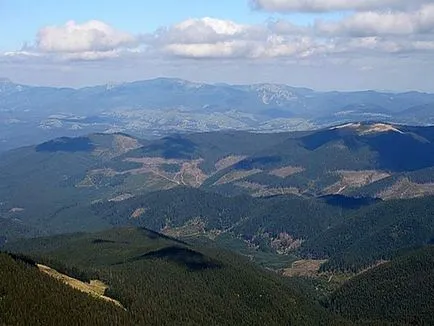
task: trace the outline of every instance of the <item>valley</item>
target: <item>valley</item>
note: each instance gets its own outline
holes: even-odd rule
[[[125,311],[113,318],[127,318],[129,324],[162,324],[181,319],[198,322],[205,316],[222,324],[252,324],[252,320],[269,320],[269,324],[281,324],[283,320],[294,320],[296,325],[330,325],[356,322],[350,308],[344,308],[339,297],[356,296],[357,281],[398,262],[417,248],[429,248],[434,238],[432,191],[434,160],[434,128],[377,123],[352,123],[311,131],[266,134],[238,131],[226,131],[172,135],[153,140],[137,138],[123,133],[96,133],[74,138],[61,137],[33,146],[19,148],[0,154],[0,199],[0,245],[3,250],[26,257],[52,276],[91,294],[109,298]],[[401,312],[390,308],[392,313],[377,322],[407,321]],[[223,306],[221,300],[229,300],[236,314],[229,315],[218,308]],[[266,306],[247,294],[249,288],[267,300]],[[105,286],[93,294],[91,280],[100,280]],[[154,294],[152,302],[136,293],[134,289]],[[192,293],[209,293],[200,303],[192,297]],[[242,302],[230,299],[234,285]],[[174,296],[175,290],[186,294],[173,301],[165,298]],[[180,303],[200,307],[193,314]],[[160,316],[174,313],[170,310],[185,312],[163,320]],[[236,285],[235,274],[250,281]],[[285,313],[275,314],[289,304],[292,308]],[[211,278],[217,283],[211,289],[207,283]],[[218,280],[235,278],[225,285]],[[137,275],[147,273],[147,281]],[[302,304],[294,308],[293,299]],[[349,285],[355,288],[342,293]],[[259,282],[258,289],[251,282]]]
[[[0,1],[0,326],[434,326],[434,64],[434,0],[267,0],[55,1]]]
[[[245,259],[223,250],[203,247],[201,249],[145,229],[123,228],[92,234],[79,234],[29,240],[7,246],[8,250],[24,252],[42,262],[83,281],[91,280],[96,276],[109,284],[110,288],[105,291],[106,295],[118,299],[126,310],[113,309],[111,315],[104,317],[113,321],[125,319],[126,324],[143,324],[167,325],[181,321],[196,324],[211,320],[216,324],[225,325],[236,324],[243,325],[256,324],[260,319],[271,325],[290,323],[301,325],[332,325],[336,322],[340,323],[341,319],[329,313],[314,301],[304,298],[299,290],[288,284],[276,274],[254,267]],[[104,311],[100,308],[94,310],[92,317],[100,315]],[[6,279],[0,278],[0,285],[7,284]],[[0,304],[0,316],[4,313]]]

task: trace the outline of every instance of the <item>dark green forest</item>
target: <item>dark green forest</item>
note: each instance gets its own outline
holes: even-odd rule
[[[396,256],[406,249],[432,243],[434,239],[434,202],[432,197],[425,197],[416,199],[385,201],[372,206],[366,207],[350,216],[342,223],[327,230],[307,241],[302,245],[300,253],[305,256],[310,257],[329,258],[328,262],[322,266],[322,270],[337,270],[358,271],[373,264],[377,261],[387,260]]]
[[[28,240],[8,245],[6,249],[17,252],[25,252],[27,256],[0,254],[0,313],[1,321],[7,325],[53,325],[60,323],[67,325],[97,325],[101,324],[126,325],[205,325],[351,325],[350,319],[357,325],[428,325],[433,323],[434,297],[431,292],[434,285],[434,247],[428,246],[412,251],[403,252],[393,259],[351,278],[328,295],[319,297],[315,289],[318,285],[308,279],[285,279],[272,272],[268,272],[250,263],[247,259],[221,249],[206,247],[197,248],[185,242],[167,237],[146,229],[127,228],[113,230],[95,234],[74,234]],[[34,260],[49,265],[66,274],[82,280],[99,279],[110,285],[105,294],[120,301],[127,311],[74,290],[39,272],[34,265]]]
[[[25,261],[0,252],[0,325],[15,325],[19,326],[36,325],[42,326],[49,325],[122,325],[134,324],[132,318],[122,309],[112,304],[94,298],[84,293],[74,290],[68,286],[42,273],[29,261]]]
[[[217,229],[222,230],[230,229],[237,234],[250,238],[259,233],[268,232],[274,235],[289,230],[296,237],[310,237],[344,220],[344,215],[353,209],[344,202],[335,205],[328,203],[326,199],[322,200],[303,198],[295,196],[278,196],[267,198],[255,198],[245,195],[229,197],[192,188],[180,187],[169,190],[154,192],[135,197],[121,202],[111,202],[97,203],[92,206],[93,214],[107,220],[112,225],[124,225],[128,223],[147,227],[158,231],[167,226],[174,227],[182,226],[191,219],[199,217],[204,221],[207,230]],[[143,214],[133,220],[130,215],[138,208],[144,208]],[[370,201],[361,205],[370,204]]]
[[[434,296],[433,292],[434,284],[434,246],[428,246],[406,254],[398,258],[366,272],[351,279],[333,294],[329,299],[328,305],[331,310],[355,321],[381,324],[387,322],[402,325],[434,325]]]
[[[345,322],[327,311],[314,301],[306,298],[300,292],[275,273],[257,267],[244,258],[220,249],[199,249],[148,230],[130,228],[128,229],[116,229],[97,234],[80,234],[22,241],[14,245],[9,245],[7,249],[25,253],[36,260],[52,266],[67,274],[75,273],[82,278],[97,278],[109,284],[108,296],[120,301],[127,311],[126,318],[136,325],[286,325],[326,325],[345,324]]]
[[[95,134],[77,138],[62,138],[4,153],[0,158],[0,248],[6,252],[0,255],[0,325],[317,325],[433,325],[433,282],[434,206],[433,195],[434,138],[432,128],[399,127],[399,132],[372,132],[370,123],[342,128],[328,128],[317,131],[273,134],[256,134],[232,131],[173,135],[146,142],[124,135]],[[100,280],[109,285],[105,294],[119,301],[126,310],[77,291],[39,272],[33,262],[42,263],[81,281]],[[282,275],[295,261],[312,259],[315,270],[306,276],[285,279]],[[414,184],[415,189],[403,195],[393,187],[403,178]],[[391,189],[393,201],[380,194]]]

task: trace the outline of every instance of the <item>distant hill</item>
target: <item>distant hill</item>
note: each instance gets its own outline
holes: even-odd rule
[[[262,198],[277,196],[299,197],[299,203],[308,198],[319,207],[324,204],[322,199],[314,200],[323,196],[367,197],[389,199],[417,197],[434,194],[434,188],[430,172],[434,167],[434,129],[430,127],[413,127],[380,123],[352,123],[314,131],[265,134],[234,131],[170,135],[157,140],[141,140],[125,134],[95,134],[74,138],[67,137],[57,138],[37,145],[12,150],[0,155],[0,218],[17,221],[26,227],[49,233],[98,230],[119,224],[132,223],[127,216],[105,217],[90,208],[97,203],[122,207],[122,202],[131,203],[149,192],[163,191],[179,187],[199,189],[207,193],[216,193],[226,197],[247,195]],[[303,237],[317,232],[299,233],[292,224],[303,216],[281,221],[261,221],[261,217],[251,214],[250,223],[255,217],[258,221],[247,227],[247,222],[233,229],[242,234],[255,234],[258,225],[273,233],[279,230]],[[146,219],[145,225],[159,230],[167,223],[154,213],[153,219]],[[175,195],[183,196],[182,191]],[[324,227],[327,223],[317,225]]]
[[[383,325],[390,323],[394,325],[430,325],[434,323],[434,318],[432,312],[434,308],[434,299],[432,295],[432,289],[434,285],[434,246],[429,246],[424,248],[408,253],[394,260],[376,267],[351,279],[332,295],[329,302],[330,309],[351,319],[362,324]]]
[[[121,134],[109,135],[94,134],[88,137],[56,139],[36,146],[17,149],[6,153],[0,156],[0,168],[3,172],[0,176],[0,217],[19,220],[22,224],[26,224],[43,231],[56,232],[67,229],[72,225],[78,226],[80,230],[96,228],[99,224],[89,216],[77,223],[77,216],[69,215],[64,219],[57,217],[71,208],[88,203],[106,193],[107,189],[100,189],[97,194],[86,187],[80,187],[79,183],[86,177],[86,171],[100,166],[117,156],[140,145],[136,139]],[[107,183],[116,184],[116,178],[111,178]]]
[[[434,194],[434,167],[430,167],[414,171],[398,173],[384,178],[361,187],[346,192],[347,195],[352,196],[359,196],[376,197],[386,199],[400,199],[429,196]]]
[[[328,313],[316,303],[305,298],[275,273],[260,270],[246,260],[222,250],[191,247],[187,244],[144,229],[129,228],[112,230],[94,234],[78,234],[22,241],[13,245],[8,245],[7,249],[27,253],[36,260],[67,274],[85,279],[96,276],[107,283],[110,287],[106,294],[120,301],[127,311],[119,316],[127,319],[126,325],[187,325],[196,324],[219,325],[284,325],[288,324],[305,325],[324,325],[347,324],[342,320]],[[19,304],[17,300],[11,303],[15,310]],[[20,318],[19,314],[14,318]]]
[[[322,266],[322,270],[340,270],[359,271],[364,268],[371,266],[381,260],[387,260],[398,255],[403,250],[428,244],[434,242],[434,221],[432,217],[434,210],[433,197],[424,198],[387,201],[366,207],[349,217],[343,222],[306,241],[301,247],[301,254],[311,257],[330,259]]]
[[[275,189],[298,194],[310,193],[315,195],[334,193],[350,194],[358,188],[365,186],[399,172],[419,170],[433,166],[434,162],[433,139],[433,128],[397,126],[379,123],[369,123],[363,124],[355,123],[315,131],[308,134],[297,134],[256,153],[217,173],[203,184],[211,189],[228,188],[228,183],[249,190],[253,193],[279,191]],[[390,144],[400,144],[395,147]]]
[[[25,237],[32,237],[39,236],[44,234],[44,232],[31,227],[27,224],[24,223],[19,220],[12,219],[6,218],[0,218],[0,247],[9,241],[15,239]]]
[[[285,250],[298,248],[300,241],[316,236],[331,227],[343,222],[348,214],[359,207],[354,199],[355,207],[343,200],[335,203],[329,202],[332,198],[324,199],[310,199],[293,196],[278,196],[267,198],[253,198],[246,196],[227,197],[217,194],[189,188],[175,188],[170,190],[154,192],[117,202],[96,203],[91,207],[93,214],[105,220],[112,225],[129,225],[144,226],[152,229],[181,237],[192,235],[205,236],[216,240],[227,234],[244,239],[261,246],[266,250],[271,250],[273,240],[279,240],[279,237],[287,237],[279,250]],[[360,200],[360,206],[368,205],[373,203]]]
[[[414,124],[423,120],[425,124],[432,124],[434,121],[434,102],[430,102],[432,103],[428,103],[411,107],[399,113],[398,116],[402,119],[408,121],[408,123]]]

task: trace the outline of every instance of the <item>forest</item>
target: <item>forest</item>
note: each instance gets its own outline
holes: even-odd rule
[[[145,229],[129,228],[125,229],[115,229],[96,234],[79,234],[29,240],[5,247],[9,250],[26,253],[32,259],[51,266],[66,274],[72,274],[85,280],[96,278],[110,285],[106,295],[119,301],[125,307],[126,312],[114,308],[105,318],[116,318],[127,325],[204,325],[334,325],[338,323],[345,325],[345,321],[332,313],[328,312],[317,302],[303,296],[299,288],[295,287],[275,273],[261,269],[242,257],[221,249],[211,248],[198,249],[183,242],[166,237]],[[5,309],[0,316],[12,324],[16,323]],[[27,287],[36,286],[30,279],[22,285],[24,292]],[[7,292],[6,297],[17,305],[18,299]],[[23,267],[21,263],[14,263],[15,268],[30,270],[28,266]],[[1,278],[2,282],[13,282],[10,278]],[[97,302],[104,308],[108,304]],[[12,259],[3,254],[3,259]],[[15,283],[6,288],[13,289]],[[75,310],[71,310],[70,314],[75,314]],[[37,269],[30,269],[36,274]],[[50,313],[56,313],[48,309]]]
[[[346,283],[331,296],[327,304],[331,310],[355,321],[375,322],[379,323],[387,321],[391,323],[402,325],[434,325],[434,296],[432,290],[434,286],[434,246],[428,246],[404,254],[398,258],[386,263],[355,277]]]

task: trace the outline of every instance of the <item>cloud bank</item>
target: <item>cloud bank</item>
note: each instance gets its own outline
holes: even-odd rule
[[[338,11],[366,11],[389,10],[407,10],[418,7],[418,6],[431,3],[431,0],[251,0],[250,4],[253,9],[271,12],[279,12],[283,13],[294,12],[309,12],[316,13]]]
[[[253,0],[252,6],[266,10],[281,10],[313,11],[349,9],[353,11],[339,20],[329,20],[318,18],[311,26],[301,26],[287,20],[275,20],[264,24],[250,25],[209,17],[189,19],[170,26],[162,27],[151,33],[135,35],[122,31],[101,21],[94,20],[82,23],[70,21],[61,26],[47,26],[38,31],[33,43],[18,51],[7,53],[10,55],[47,56],[64,60],[99,60],[134,54],[165,56],[172,58],[214,59],[218,58],[247,59],[256,60],[274,58],[308,59],[317,56],[331,56],[345,53],[351,56],[369,52],[373,56],[383,53],[421,52],[434,51],[434,4],[423,4],[428,1],[411,0],[412,6],[419,2],[419,6],[410,10],[383,10],[388,7],[402,9],[409,1],[391,0],[355,0],[351,2],[343,0],[301,0],[295,1],[273,0]]]
[[[362,79],[377,74],[400,76],[396,71],[424,71],[429,63],[434,61],[434,3],[430,0],[250,0],[251,9],[267,12],[285,13],[302,12],[314,13],[315,20],[310,25],[300,25],[281,14],[278,19],[272,17],[260,24],[246,24],[214,17],[191,18],[169,26],[163,26],[154,31],[140,34],[133,34],[119,29],[105,22],[94,20],[83,22],[70,21],[61,26],[47,26],[39,30],[32,41],[18,50],[0,54],[0,64],[42,63],[46,65],[53,64],[112,62],[112,67],[143,66],[153,71],[156,61],[161,66],[181,67],[192,71],[197,67],[217,67],[228,74],[233,73],[233,67],[244,67],[241,73],[252,79],[248,70],[253,67],[264,74],[276,66],[299,71],[300,67],[314,75],[327,67],[327,72],[344,67],[353,74],[360,74]],[[337,18],[331,19],[323,12],[340,12]],[[230,66],[232,70],[225,71]]]

